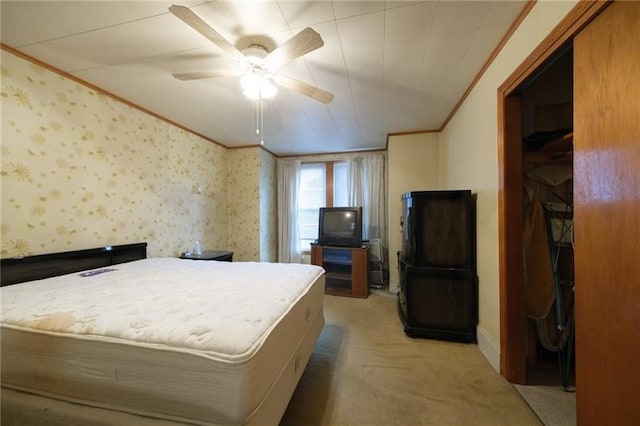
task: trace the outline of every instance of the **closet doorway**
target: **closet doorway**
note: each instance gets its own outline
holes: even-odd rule
[[[570,40],[528,77],[507,97],[508,109],[504,112],[509,115],[512,126],[511,145],[514,154],[509,165],[512,188],[509,201],[513,212],[505,218],[512,240],[511,256],[519,260],[510,259],[510,266],[520,277],[520,306],[507,306],[511,311],[518,309],[518,321],[523,328],[520,337],[523,366],[522,376],[511,381],[522,384],[562,385],[567,391],[574,387],[573,255],[573,48]]]
[[[552,386],[561,385],[566,392],[575,390],[574,313],[574,288],[573,165],[573,46],[570,42],[544,64],[541,70],[524,81],[514,96],[520,97],[522,129],[522,191],[524,286],[524,313],[526,320],[526,384]]]
[[[501,328],[500,343],[501,354],[500,365],[501,374],[511,382],[517,384],[527,384],[527,364],[533,331],[525,313],[525,293],[523,241],[524,218],[523,189],[525,167],[523,161],[524,136],[535,129],[536,123],[535,106],[531,109],[531,99],[522,96],[523,88],[535,86],[537,78],[545,79],[545,69],[552,68],[555,61],[570,52],[573,38],[610,3],[584,1],[577,4],[557,26],[498,89],[498,109],[499,219],[500,315]],[[548,128],[545,117],[552,116],[556,113],[567,115],[571,102],[549,102],[549,107],[541,106],[538,122],[541,128]],[[566,99],[566,93],[559,98]],[[523,107],[528,111],[523,113]]]
[[[501,373],[512,383],[527,384],[528,327],[525,313],[523,214],[524,153],[523,146],[524,125],[522,88],[549,63],[551,58],[573,45],[573,101],[573,171],[575,240],[576,406],[578,424],[638,424],[640,419],[635,392],[640,381],[640,347],[637,343],[637,325],[640,321],[637,303],[640,298],[640,263],[634,255],[640,251],[640,242],[633,230],[640,229],[640,177],[637,166],[640,162],[640,107],[640,82],[635,78],[640,65],[637,47],[640,43],[640,3],[619,1],[607,2],[581,1],[498,90],[499,224],[501,319]]]

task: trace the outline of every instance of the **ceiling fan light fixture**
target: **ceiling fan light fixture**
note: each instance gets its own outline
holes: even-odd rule
[[[269,99],[273,97],[277,94],[277,88],[269,78],[263,75],[259,75],[254,73],[250,73],[242,77],[240,82],[245,96],[252,100]]]
[[[309,26],[270,51],[263,45],[256,43],[251,44],[242,50],[237,48],[188,7],[179,5],[173,5],[168,9],[171,13],[226,52],[229,56],[237,60],[238,70],[222,70],[203,72],[179,73],[172,75],[178,79],[183,81],[226,76],[235,76],[244,74],[255,75],[245,79],[249,82],[241,83],[246,96],[254,100],[261,100],[273,97],[277,94],[276,84],[326,104],[330,103],[333,99],[333,94],[311,85],[280,74],[276,71],[286,64],[323,46],[324,42],[319,34]],[[251,83],[251,79],[260,81]]]

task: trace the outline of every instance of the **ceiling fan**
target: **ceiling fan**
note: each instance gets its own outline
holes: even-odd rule
[[[171,13],[211,41],[238,61],[240,65],[239,69],[231,70],[220,70],[171,74],[177,79],[184,81],[229,76],[243,76],[242,84],[246,95],[253,99],[260,99],[275,95],[276,90],[273,83],[302,94],[326,104],[330,103],[335,95],[317,87],[278,73],[277,69],[301,56],[322,47],[324,43],[320,35],[312,29],[307,27],[278,47],[269,52],[265,46],[253,44],[241,51],[237,48],[186,6],[172,5],[169,9]]]

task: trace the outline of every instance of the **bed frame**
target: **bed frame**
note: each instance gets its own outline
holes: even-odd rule
[[[146,258],[147,242],[119,245],[65,252],[10,258],[0,260],[0,286],[9,285],[56,276],[123,263]]]

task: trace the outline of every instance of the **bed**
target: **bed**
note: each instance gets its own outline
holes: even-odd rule
[[[3,424],[189,424],[211,425],[278,424],[324,325],[322,305],[324,290],[324,271],[317,266],[273,263],[198,261],[172,258],[146,258],[146,243],[2,260],[1,360]]]

